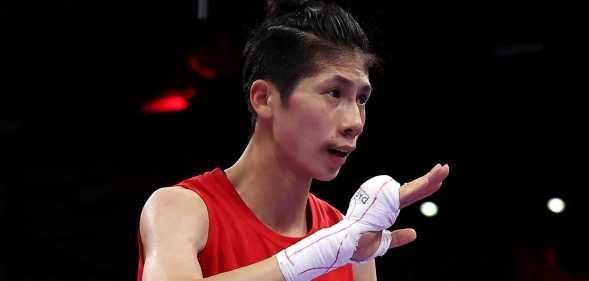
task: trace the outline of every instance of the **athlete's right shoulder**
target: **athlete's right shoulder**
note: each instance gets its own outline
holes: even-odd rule
[[[189,240],[196,242],[197,248],[201,249],[207,241],[208,227],[208,213],[207,208],[202,198],[194,191],[178,186],[171,186],[158,189],[154,191],[145,204],[142,211],[140,221],[140,229],[142,238],[149,240],[149,238],[161,238],[170,235],[180,235]]]
[[[146,207],[167,208],[192,208],[201,206],[206,208],[203,199],[199,195],[199,194],[189,189],[179,186],[172,186],[160,188],[154,191],[148,199],[145,205]]]

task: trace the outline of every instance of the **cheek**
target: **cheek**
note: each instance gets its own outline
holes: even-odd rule
[[[309,114],[304,114],[306,115],[301,115],[292,123],[291,124],[288,136],[292,142],[296,143],[299,148],[304,149],[308,149],[312,146],[316,144],[321,138],[324,130],[320,121],[316,117]]]
[[[283,142],[291,148],[301,152],[304,151],[314,150],[324,142],[328,132],[328,116],[316,106],[309,106],[297,108],[293,106],[290,110],[287,118],[285,118],[281,128],[280,136]]]
[[[330,131],[330,121],[332,117],[327,109],[321,106],[321,104],[314,104],[307,107],[305,111],[300,116],[299,124],[303,128],[299,129],[305,134],[300,136],[309,138],[307,139],[312,139],[323,138],[329,135]]]

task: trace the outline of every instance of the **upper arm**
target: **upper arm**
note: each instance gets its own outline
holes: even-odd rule
[[[142,211],[140,222],[140,231],[143,244],[145,259],[143,270],[143,280],[193,280],[202,278],[202,273],[197,257],[198,252],[202,250],[206,244],[208,232],[208,215],[206,206],[202,199],[193,191],[179,187],[167,187],[155,191],[147,201]]]
[[[362,264],[353,264],[354,281],[376,281],[377,279],[375,264],[375,263],[374,259]]]

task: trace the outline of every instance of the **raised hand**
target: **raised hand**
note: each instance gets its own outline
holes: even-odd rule
[[[376,255],[382,255],[386,250],[408,244],[416,239],[416,234],[415,229],[407,228],[393,231],[374,231],[364,232],[360,239],[357,247],[352,257],[353,261],[364,261]],[[449,166],[438,164],[430,170],[427,174],[401,186],[399,189],[399,203],[401,209],[427,197],[436,192],[441,186],[444,179],[449,175]]]

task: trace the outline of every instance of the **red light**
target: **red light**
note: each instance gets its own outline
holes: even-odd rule
[[[207,79],[212,80],[217,78],[219,74],[219,70],[209,67],[207,67],[202,64],[197,56],[190,56],[188,60],[189,65],[194,72],[199,75]]]
[[[155,113],[174,112],[185,111],[188,107],[190,105],[186,97],[179,95],[171,95],[169,96],[165,96],[149,102],[142,107],[142,111],[148,113]]]

